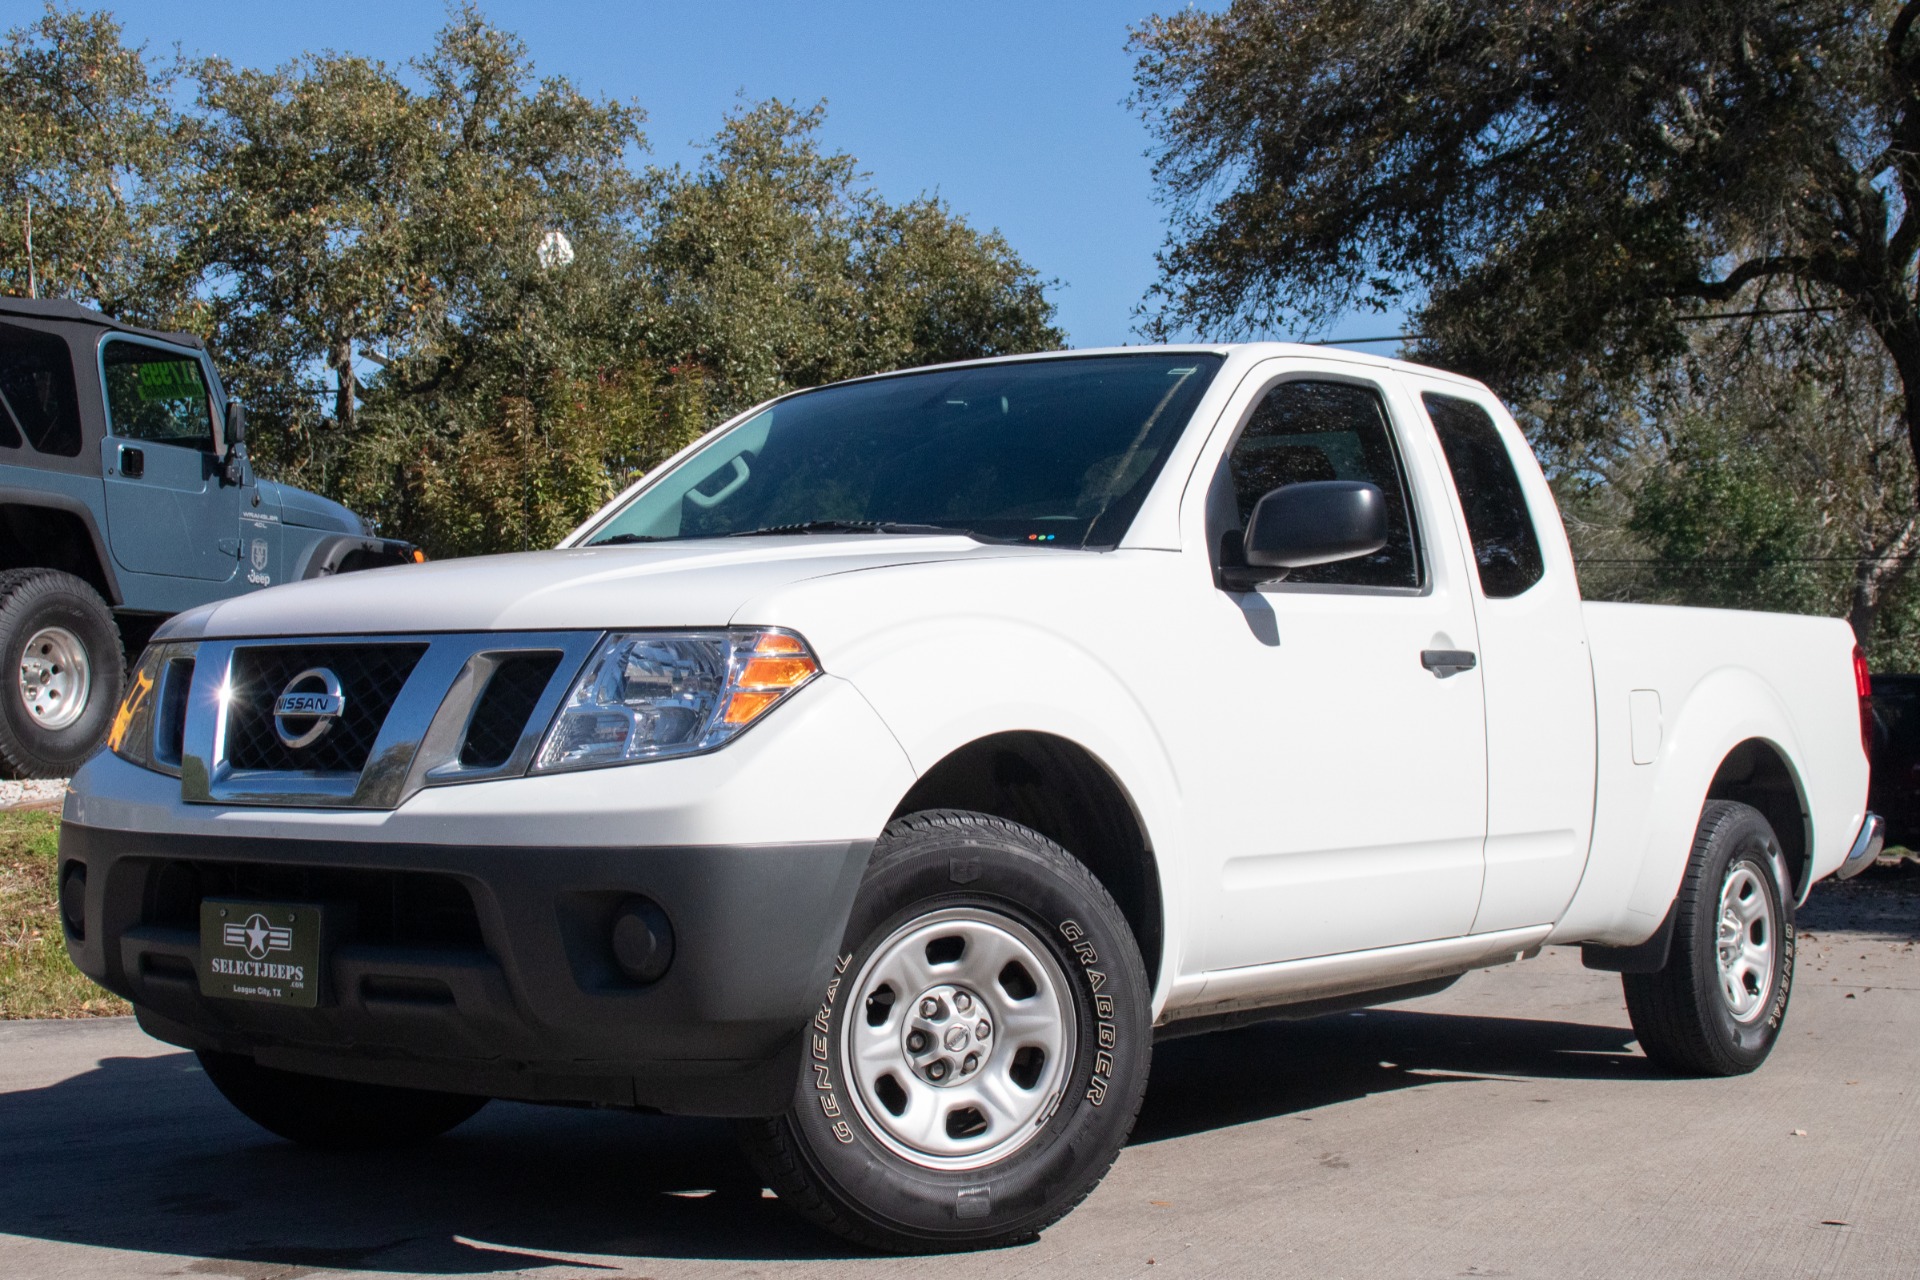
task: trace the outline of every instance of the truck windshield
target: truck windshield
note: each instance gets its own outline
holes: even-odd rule
[[[982,537],[1056,546],[1106,548],[1119,542],[1222,359],[1205,353],[1145,352],[1021,362],[932,371],[827,387],[784,399],[716,438],[647,488],[595,530],[588,544],[709,538],[765,532],[965,532]]]

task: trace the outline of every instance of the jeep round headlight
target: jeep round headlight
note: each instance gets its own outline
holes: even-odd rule
[[[790,632],[768,629],[733,629],[724,631],[624,633],[607,636],[575,681],[535,759],[535,773],[656,759],[714,749],[739,734],[821,671],[805,641]]]

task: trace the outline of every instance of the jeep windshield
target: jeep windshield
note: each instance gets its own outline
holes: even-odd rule
[[[1221,363],[1221,356],[1201,353],[1146,352],[1005,363],[907,374],[832,386],[783,399],[720,435],[650,485],[596,527],[586,545],[714,538],[761,533],[964,533],[988,539],[1068,547],[1107,548],[1118,544],[1157,476],[1168,452]]]

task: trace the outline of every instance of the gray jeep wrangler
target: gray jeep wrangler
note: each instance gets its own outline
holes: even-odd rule
[[[133,328],[71,302],[0,298],[0,775],[53,778],[69,774],[106,739],[121,694],[126,663],[164,618],[190,607],[282,582],[420,559],[409,543],[375,537],[369,521],[318,495],[256,478],[246,459],[244,414],[224,391],[202,343],[195,337]]]

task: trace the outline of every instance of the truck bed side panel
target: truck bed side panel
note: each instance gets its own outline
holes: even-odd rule
[[[1750,738],[1765,741],[1782,756],[1798,787],[1814,878],[1836,870],[1864,815],[1868,765],[1861,743],[1851,665],[1852,631],[1840,620],[1724,610],[1590,603],[1583,606],[1594,664],[1598,758],[1593,847],[1581,885],[1552,939],[1626,945],[1644,940],[1658,928],[1680,884],[1700,811],[1717,770],[1733,749]]]

